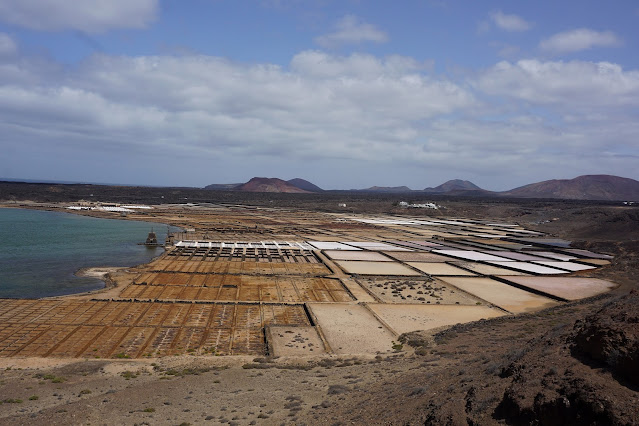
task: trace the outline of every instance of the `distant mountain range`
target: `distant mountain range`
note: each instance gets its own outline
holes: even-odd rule
[[[390,187],[384,187],[374,186],[369,188],[351,191],[363,192],[409,194],[424,194],[503,197],[526,198],[543,198],[589,200],[618,200],[639,201],[639,181],[627,178],[608,175],[584,175],[573,179],[551,180],[530,184],[507,191],[497,192],[485,190],[467,180],[450,180],[436,187],[428,187],[421,190],[412,190],[406,186]],[[297,178],[286,181],[275,178],[268,178],[256,177],[243,184],[215,184],[206,186],[205,189],[256,192],[313,193],[325,191],[305,179]]]
[[[500,193],[500,195],[513,197],[526,198],[547,198],[570,199],[581,200],[585,199],[594,200],[625,200],[634,201],[639,200],[639,181],[627,178],[608,175],[584,175],[573,179],[555,180],[549,180],[531,184]]]

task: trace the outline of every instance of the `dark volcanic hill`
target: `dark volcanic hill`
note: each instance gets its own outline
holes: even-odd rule
[[[309,193],[311,192],[299,188],[281,179],[275,178],[254,177],[246,183],[245,183],[233,189],[237,191],[252,192],[290,193]]]
[[[323,189],[308,181],[300,178],[296,178],[289,180],[286,182],[300,189],[311,192],[321,192],[325,191]]]
[[[476,185],[471,182],[466,180],[454,179],[455,180],[450,180],[434,188],[428,187],[424,189],[425,192],[440,193],[445,193],[455,191],[482,191],[482,189]]]
[[[232,190],[241,185],[243,184],[241,183],[233,183],[231,184],[213,184],[205,186],[204,189],[211,190]]]
[[[406,186],[390,187],[384,187],[374,186],[369,188],[361,190],[362,191],[370,192],[391,193],[395,193],[412,192],[412,190]]]
[[[573,179],[553,180],[544,181],[527,185],[508,191],[500,193],[500,195],[525,198],[551,198],[585,200],[621,200],[634,201],[639,200],[639,181],[622,177],[607,175],[584,175]]]

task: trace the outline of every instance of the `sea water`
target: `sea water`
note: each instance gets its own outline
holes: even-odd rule
[[[74,276],[80,268],[103,266],[133,266],[148,262],[163,252],[163,248],[137,245],[145,240],[152,227],[157,234],[158,242],[162,243],[167,233],[167,225],[155,223],[95,218],[67,213],[7,208],[0,208],[0,298],[34,298],[79,293],[103,288],[104,284],[100,279]]]

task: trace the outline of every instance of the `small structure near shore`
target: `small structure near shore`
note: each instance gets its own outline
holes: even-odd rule
[[[160,245],[157,240],[157,237],[153,229],[153,227],[150,233],[149,231],[149,233],[146,240],[144,244],[145,246],[156,247]]]

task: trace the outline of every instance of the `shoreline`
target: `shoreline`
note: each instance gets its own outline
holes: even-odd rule
[[[46,211],[72,214],[78,216],[90,217],[99,219],[120,220],[125,220],[139,222],[155,223],[170,227],[180,228],[179,226],[161,221],[149,220],[149,218],[145,218],[125,216],[112,217],[107,215],[97,214],[93,211],[89,210],[73,210],[67,209],[64,205],[56,204],[47,204],[35,202],[28,200],[23,200],[19,202],[27,204],[11,204],[0,200],[0,208]],[[109,212],[99,212],[102,213],[111,213]],[[93,213],[95,214],[86,214],[88,213]]]
[[[156,247],[163,248],[162,252],[148,260],[147,262],[128,266],[95,266],[83,267],[72,273],[74,276],[82,278],[92,278],[100,280],[104,284],[102,287],[92,290],[60,295],[24,298],[24,297],[11,298],[11,299],[32,300],[49,300],[73,298],[78,298],[82,299],[99,294],[114,291],[122,287],[114,277],[113,275],[130,273],[129,269],[135,269],[144,267],[161,257],[166,253],[166,248],[163,244]],[[55,212],[72,214],[78,216],[90,217],[98,219],[126,220],[138,222],[154,223],[170,227],[175,227],[177,226],[159,221],[150,222],[147,218],[115,217],[105,217],[101,215],[85,214],[87,211],[68,210],[62,205],[58,205],[52,204],[46,205],[28,200],[22,200],[19,202],[9,204],[5,201],[0,201],[0,208],[17,209]],[[110,296],[117,296],[116,293]]]

